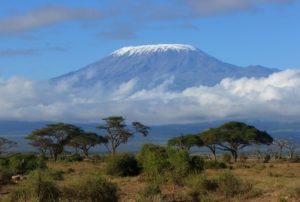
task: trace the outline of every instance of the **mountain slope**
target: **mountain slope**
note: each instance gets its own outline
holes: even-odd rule
[[[223,79],[229,77],[235,78],[248,77],[265,77],[279,70],[271,69],[260,66],[239,67],[231,64],[225,63],[205,53],[198,49],[188,45],[174,44],[162,44],[158,45],[152,45],[129,47],[122,48],[116,51],[104,58],[77,71],[53,79],[52,81],[56,83],[63,82],[67,82],[76,87],[88,87],[100,83],[106,89],[116,89],[121,85],[128,85],[134,89],[131,90],[151,89],[161,85],[167,86],[168,90],[182,90],[188,87],[203,85],[212,86],[218,83]]]

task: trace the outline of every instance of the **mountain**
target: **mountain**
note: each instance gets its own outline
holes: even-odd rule
[[[221,61],[190,45],[174,44],[161,44],[157,45],[149,45],[125,47],[115,51],[106,57],[77,71],[66,74],[51,80],[53,83],[67,82],[74,87],[88,87],[97,84],[103,85],[105,89],[113,90],[118,88],[123,84],[133,86],[131,90],[152,89],[162,85],[169,90],[182,90],[189,87],[202,85],[211,86],[215,85],[225,78],[230,77],[234,78],[249,77],[265,77],[280,70],[258,66],[240,67],[230,64]]]

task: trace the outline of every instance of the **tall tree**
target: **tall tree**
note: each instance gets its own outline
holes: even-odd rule
[[[131,137],[136,133],[142,134],[143,136],[147,136],[150,128],[146,126],[139,122],[133,122],[132,125],[133,130],[128,127],[125,122],[124,118],[120,116],[112,116],[103,119],[105,123],[106,124],[96,127],[101,130],[105,130],[106,133],[104,137],[107,141],[106,146],[107,150],[113,155],[115,154],[117,148],[122,144],[126,144]]]
[[[50,124],[43,128],[35,130],[26,138],[30,140],[32,145],[36,147],[42,152],[44,152],[48,150],[51,156],[53,156],[54,160],[56,161],[59,154],[61,154],[64,150],[64,146],[74,137],[82,133],[82,131],[79,127],[69,124],[61,123],[58,123],[54,124]]]
[[[219,149],[223,150],[228,151],[231,153],[233,158],[235,162],[237,161],[238,153],[238,151],[246,147],[247,146],[254,144],[263,144],[270,145],[273,141],[273,139],[267,132],[258,130],[253,126],[251,126],[241,122],[229,122],[224,124],[216,129],[217,131],[216,135],[218,140],[219,140],[219,143],[217,143]]]
[[[68,145],[73,147],[77,149],[77,148],[81,150],[85,156],[86,157],[90,156],[89,155],[89,150],[93,147],[99,144],[106,143],[107,143],[107,141],[104,137],[100,136],[93,132],[82,132],[81,134],[77,135],[70,140],[68,144]]]
[[[10,149],[16,145],[17,143],[15,142],[2,137],[0,137],[0,157],[4,154]]]
[[[189,152],[192,147],[195,146],[199,146],[199,147],[203,146],[203,142],[199,136],[192,134],[185,134],[187,135],[183,135],[176,137],[173,138],[168,141],[168,145],[173,146],[179,147],[179,148],[184,150],[188,152]]]

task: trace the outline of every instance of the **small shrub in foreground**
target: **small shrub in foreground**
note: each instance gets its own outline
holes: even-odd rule
[[[62,197],[63,201],[68,202],[116,202],[118,201],[117,190],[117,185],[114,185],[116,184],[110,182],[104,178],[100,176],[86,176],[74,178],[72,182],[68,183],[68,185],[62,189]]]
[[[52,178],[50,177],[49,173],[44,170],[43,171],[39,170],[36,170],[29,174],[26,180],[20,185],[14,188],[10,194],[9,201],[12,202],[22,202],[26,201],[45,202],[57,202],[59,199],[59,191],[55,185]]]
[[[218,186],[218,181],[215,179],[210,179],[206,177],[207,176],[200,174],[202,175],[192,175],[186,178],[186,185],[191,188],[193,192],[197,192],[200,194],[206,194],[209,192],[213,192],[217,190],[219,185]]]
[[[34,154],[26,153],[19,153],[6,158],[5,160],[2,160],[1,166],[2,168],[10,171],[14,174],[22,174],[27,173],[33,170],[37,169],[41,169],[46,168],[46,164],[44,160]]]
[[[128,154],[124,153],[120,153],[122,154],[116,154],[108,158],[106,170],[106,173],[110,175],[117,176],[123,176],[121,177],[130,176],[134,176],[139,174],[140,172],[140,168],[136,159],[133,155]]]
[[[140,192],[137,196],[137,201],[140,202],[151,201],[155,201],[155,199],[157,199],[161,198],[161,190],[158,184],[156,183],[151,183],[147,185],[146,185],[142,192]]]

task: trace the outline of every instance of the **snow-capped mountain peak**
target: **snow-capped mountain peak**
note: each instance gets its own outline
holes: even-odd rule
[[[155,45],[150,45],[132,46],[124,47],[113,52],[112,55],[115,56],[121,56],[125,55],[129,56],[134,55],[141,55],[153,53],[157,53],[170,51],[183,52],[191,51],[195,51],[198,50],[194,47],[190,45],[180,44],[159,44]]]
[[[192,46],[179,44],[161,44],[157,45],[149,45],[125,47],[117,50],[108,56],[77,71],[52,79],[52,82],[59,83],[67,83],[75,88],[79,87],[89,89],[93,86],[97,85],[101,85],[103,89],[110,91],[121,88],[122,92],[126,89],[131,89],[128,91],[133,91],[155,89],[160,86],[173,90],[178,91],[191,87],[203,85],[204,86],[212,86],[217,84],[225,78],[257,77],[265,77],[279,70],[272,69],[259,66],[241,67],[223,62]]]

